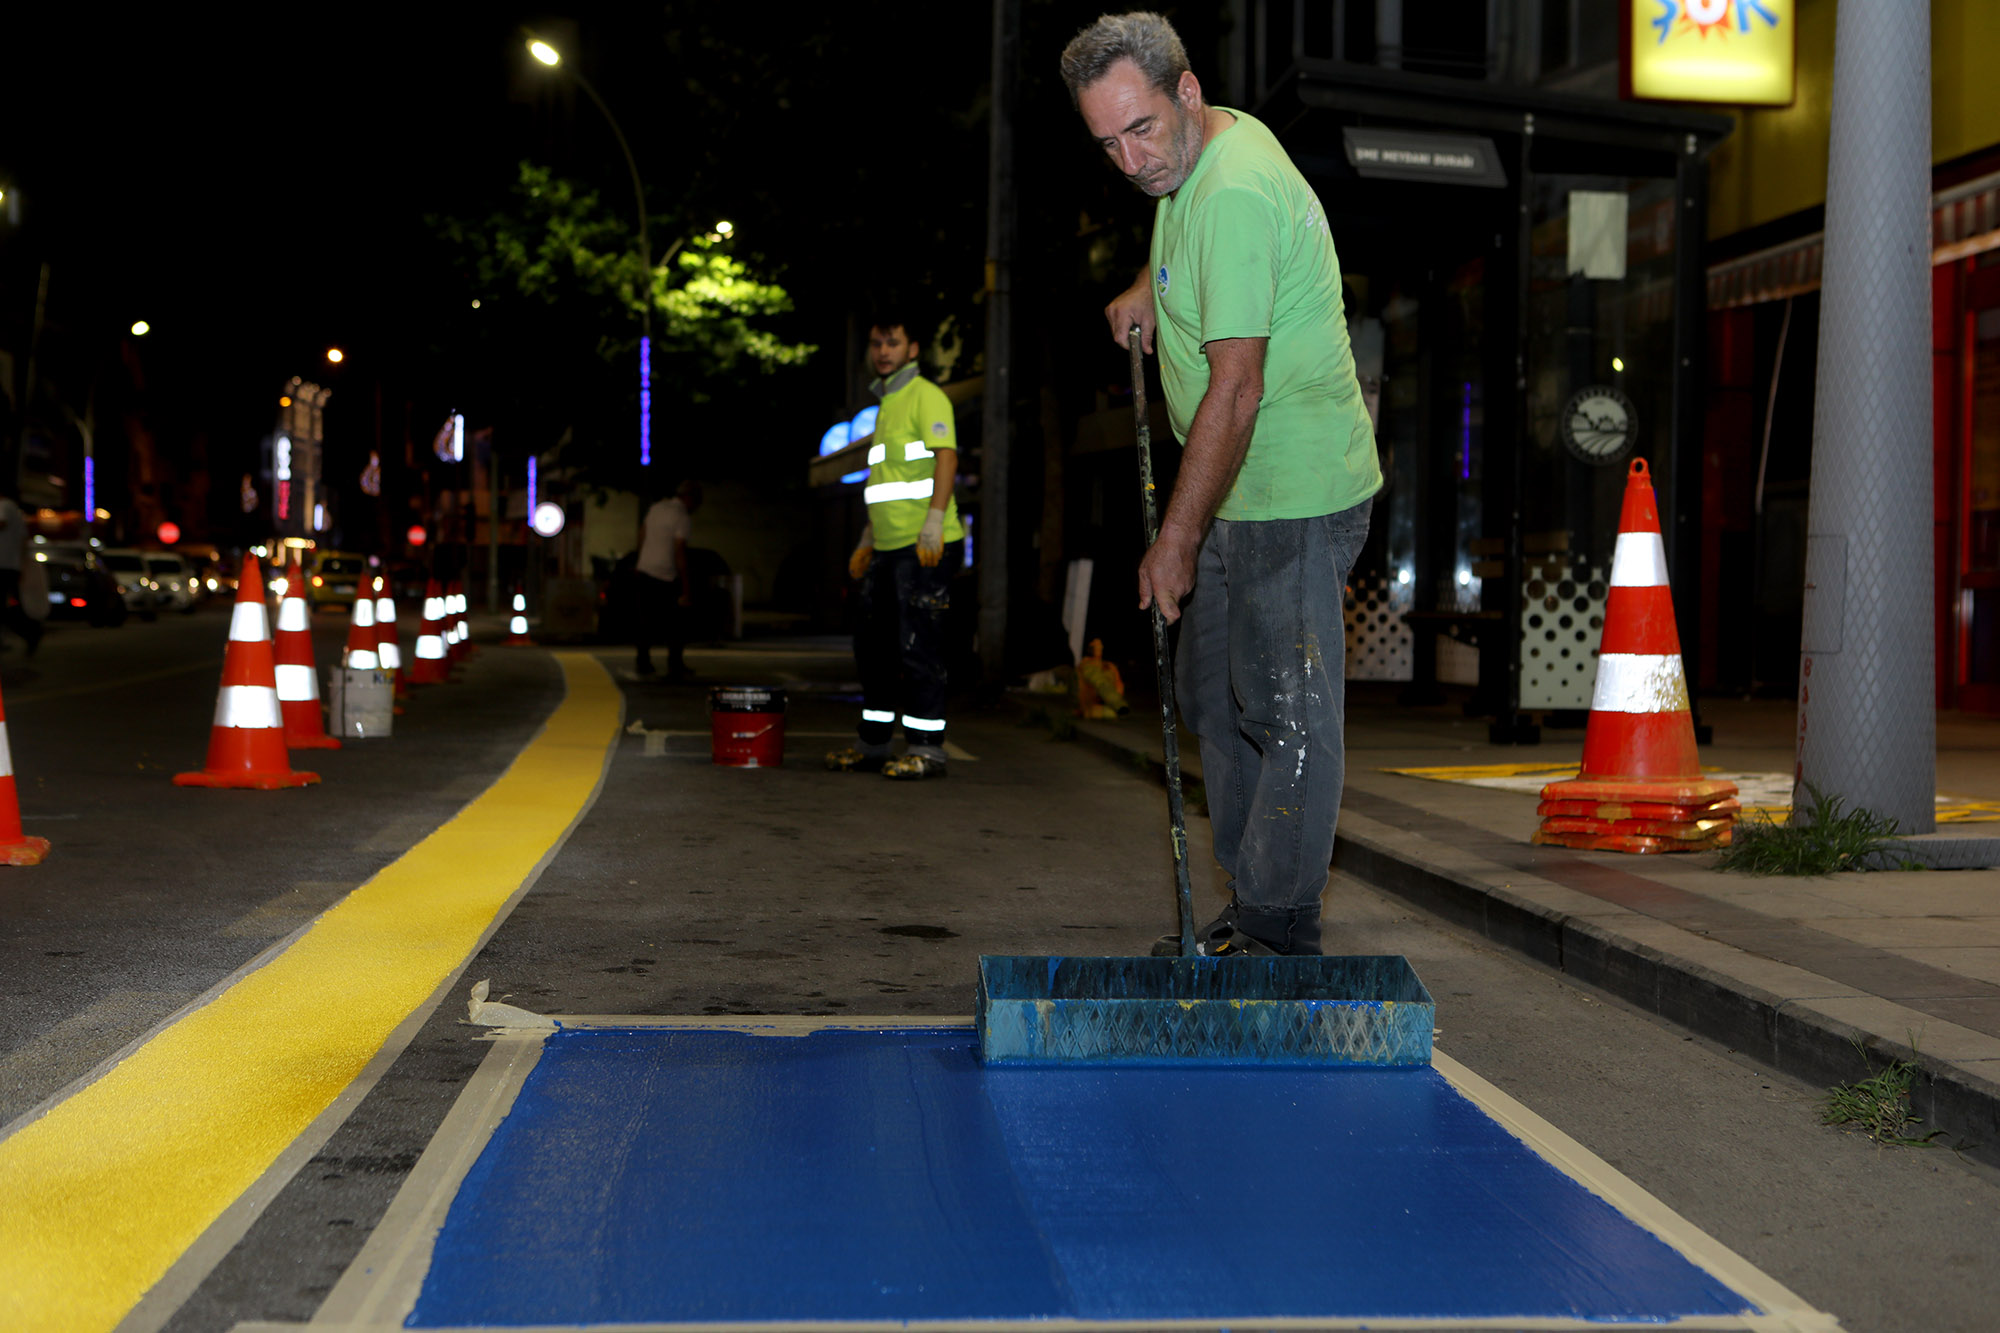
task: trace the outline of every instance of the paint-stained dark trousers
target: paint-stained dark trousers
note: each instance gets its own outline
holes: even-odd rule
[[[1198,737],[1216,858],[1229,875],[1237,903],[1249,908],[1316,911],[1327,878],[1344,778],[1344,587],[1367,534],[1371,502],[1309,520],[1215,521],[1200,549],[1193,591],[1184,602],[1176,659],[1176,695],[1182,714]]]
[[[863,745],[883,746],[892,740],[895,722],[880,720],[881,713],[942,723],[945,715],[946,673],[944,634],[951,578],[961,563],[962,543],[947,543],[938,566],[926,567],[919,562],[915,546],[875,553],[862,580],[855,652],[862,683],[864,714],[878,714],[874,721],[865,716],[858,730]],[[941,750],[944,732],[912,726],[905,720],[906,737],[912,745]]]

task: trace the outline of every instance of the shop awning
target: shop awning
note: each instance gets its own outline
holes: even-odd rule
[[[1707,307],[1715,310],[1780,300],[1816,290],[1820,287],[1825,233],[1821,231],[1710,267],[1707,279]],[[1933,265],[1944,264],[2000,246],[2000,172],[1935,193],[1932,210]]]

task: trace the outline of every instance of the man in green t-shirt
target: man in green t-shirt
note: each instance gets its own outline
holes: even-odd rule
[[[1120,347],[1136,326],[1146,351],[1157,350],[1172,425],[1183,446],[1180,470],[1160,531],[1139,568],[1139,604],[1181,624],[1175,664],[1179,707],[1199,739],[1217,858],[1231,878],[1231,902],[1197,940],[1202,953],[1321,953],[1320,913],[1344,776],[1344,587],[1363,542],[1381,473],[1346,334],[1338,262],[1323,206],[1269,130],[1250,116],[1206,103],[1177,34],[1160,15],[1107,15],[1073,39],[1062,55],[1063,76],[1091,136],[1135,186],[1158,201],[1149,268],[1105,310]]]

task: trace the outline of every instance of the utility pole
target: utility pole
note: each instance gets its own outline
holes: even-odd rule
[[[1004,685],[1009,584],[1009,465],[1012,393],[1012,339],[1011,268],[1017,219],[1014,205],[1013,126],[1021,0],[993,0],[992,56],[989,140],[989,183],[986,290],[986,331],[980,479],[980,510],[975,538],[980,575],[979,651],[986,683]]]
[[[1817,387],[1800,672],[1793,819],[1806,819],[1807,785],[1897,821],[1904,833],[1935,831],[1936,718],[1933,607],[1929,6],[1840,0],[1837,16]]]

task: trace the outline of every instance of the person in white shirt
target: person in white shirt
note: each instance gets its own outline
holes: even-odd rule
[[[694,604],[692,585],[688,579],[687,548],[692,516],[702,505],[703,491],[699,481],[682,480],[674,495],[657,501],[645,512],[640,546],[635,563],[637,596],[635,671],[642,676],[655,675],[651,646],[663,636],[668,650],[668,679],[678,681],[692,678],[684,659],[685,633],[682,613]]]
[[[11,494],[0,490],[0,621],[24,640],[31,657],[38,648],[45,628],[40,623],[28,615],[18,599],[27,534],[27,518]]]

